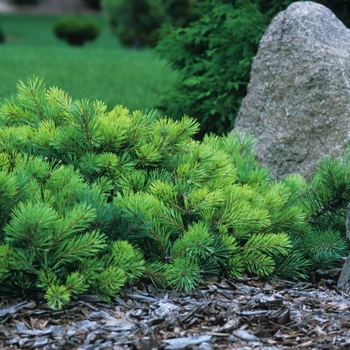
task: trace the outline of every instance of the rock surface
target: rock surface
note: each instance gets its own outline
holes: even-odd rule
[[[350,254],[349,254],[345,262],[341,271],[340,277],[339,277],[337,286],[338,288],[347,289],[350,287]],[[350,243],[350,205],[349,203],[348,207],[346,219],[346,236],[349,243]]]
[[[253,63],[248,91],[236,120],[235,128],[254,136],[257,140],[256,149],[259,162],[262,166],[267,166],[275,178],[283,178],[292,173],[300,173],[309,179],[315,171],[317,161],[324,155],[341,156],[350,141],[350,32],[332,12],[322,5],[307,1],[294,3],[276,17],[271,23],[260,42],[258,52]]]

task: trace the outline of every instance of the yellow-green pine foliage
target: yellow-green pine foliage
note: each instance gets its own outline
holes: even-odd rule
[[[1,209],[0,262],[1,296],[35,293],[44,296],[52,308],[60,308],[72,299],[85,292],[97,294],[110,301],[126,283],[132,284],[140,277],[147,278],[166,287],[187,290],[193,289],[203,281],[210,281],[221,276],[239,276],[244,273],[270,278],[277,277],[299,279],[308,277],[311,267],[322,268],[322,258],[328,258],[327,266],[332,265],[346,250],[345,238],[339,233],[334,250],[329,244],[329,234],[319,235],[320,227],[314,227],[311,221],[319,208],[312,205],[316,212],[305,204],[307,195],[316,198],[309,184],[299,175],[291,176],[282,182],[271,179],[268,170],[258,167],[252,147],[255,142],[247,135],[232,133],[222,137],[207,135],[201,143],[193,138],[199,127],[194,120],[186,116],[176,121],[160,116],[157,111],[130,113],[126,108],[119,106],[108,112],[102,101],[73,100],[58,88],[47,88],[41,78],[34,77],[26,83],[18,83],[18,94],[0,104],[0,205]]]

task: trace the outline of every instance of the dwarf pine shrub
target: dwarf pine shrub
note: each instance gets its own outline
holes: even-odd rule
[[[350,183],[347,163],[326,160],[310,185],[299,175],[290,176],[285,181],[273,181],[267,170],[258,166],[252,149],[253,141],[248,135],[233,133],[223,137],[207,136],[200,142],[192,139],[199,127],[193,119],[186,117],[177,121],[162,117],[155,111],[131,113],[120,105],[108,112],[101,101],[73,100],[59,88],[47,88],[41,79],[34,77],[26,83],[19,82],[17,95],[0,104],[0,297],[34,294],[44,297],[52,308],[59,308],[81,293],[94,293],[110,301],[125,284],[130,284],[142,277],[168,288],[190,291],[203,281],[210,281],[221,276],[239,276],[245,273],[270,278],[306,279],[314,269],[333,266],[346,252],[343,210],[350,198]],[[334,214],[333,223],[327,219]]]

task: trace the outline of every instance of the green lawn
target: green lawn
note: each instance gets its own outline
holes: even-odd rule
[[[174,72],[150,50],[142,50],[126,49],[120,46],[116,38],[112,36],[102,16],[98,17],[102,26],[102,31],[100,36],[96,41],[87,43],[84,47],[72,47],[57,39],[53,33],[53,24],[56,17],[17,15],[0,15],[0,26],[6,38],[6,44],[0,45],[0,97],[8,96],[16,91],[16,85],[19,80],[26,81],[28,77],[35,75],[42,77],[47,86],[58,86],[67,92],[75,99],[87,98],[92,100],[96,99],[103,100],[110,109],[117,104],[121,104],[130,109],[148,109],[157,106],[159,101],[158,94],[165,86],[172,83],[176,77]]]

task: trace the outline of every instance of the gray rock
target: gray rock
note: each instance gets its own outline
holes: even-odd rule
[[[346,289],[350,287],[350,253],[344,264],[340,275],[338,280],[337,287],[340,288]],[[346,219],[346,236],[349,243],[350,241],[350,205],[349,203],[348,207]]]
[[[258,52],[253,62],[249,87],[236,120],[235,129],[248,133],[257,139],[256,148],[257,157],[260,164],[269,168],[275,178],[283,178],[292,173],[300,173],[308,179],[314,174],[317,163],[323,155],[341,156],[350,141],[350,30],[328,9],[322,5],[310,1],[294,3],[278,15],[271,23],[260,42]]]

